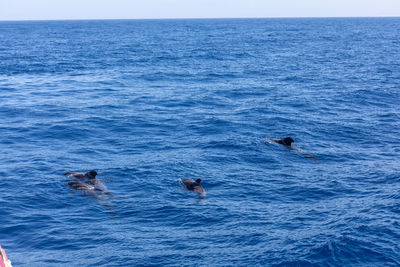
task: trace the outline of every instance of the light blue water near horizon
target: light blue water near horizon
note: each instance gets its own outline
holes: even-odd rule
[[[400,137],[400,57],[400,18],[342,18],[338,19],[250,19],[0,22],[0,198],[1,212],[0,242],[15,266],[370,266],[400,266]],[[95,168],[112,193],[112,197],[98,199],[75,192],[65,185],[70,180],[62,174],[68,171],[87,171]],[[316,156],[315,161],[278,145],[269,144],[263,138],[293,136],[296,146]],[[201,178],[208,197],[203,199],[181,188],[177,180],[184,177]]]

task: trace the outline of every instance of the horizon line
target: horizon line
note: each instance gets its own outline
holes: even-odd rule
[[[352,19],[361,18],[400,18],[400,16],[297,16],[299,17],[293,16],[278,16],[276,17],[181,17],[183,18],[178,17],[174,17],[168,18],[170,17],[150,18],[69,18],[47,19],[0,19],[0,22],[22,22],[45,21],[104,21],[133,20],[211,20],[216,19],[214,20],[233,19],[320,19],[329,18],[333,19],[348,18]]]

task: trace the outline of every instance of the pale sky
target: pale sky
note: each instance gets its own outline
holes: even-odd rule
[[[132,19],[155,18],[228,18],[275,17],[373,17],[400,16],[400,0],[0,0],[0,20],[42,20],[65,19]]]

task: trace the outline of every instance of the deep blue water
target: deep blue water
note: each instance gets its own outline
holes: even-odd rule
[[[347,19],[276,19],[79,21],[0,22],[0,242],[15,266],[345,266],[400,266],[400,18]],[[98,178],[106,183],[113,196],[98,199],[81,194],[66,186],[70,179],[62,175],[68,171],[87,171],[92,169],[98,170]],[[182,177],[200,178],[207,193],[206,200],[184,190],[177,181]],[[265,142],[266,137],[282,138],[292,136],[296,146],[316,156],[316,161],[278,145]]]

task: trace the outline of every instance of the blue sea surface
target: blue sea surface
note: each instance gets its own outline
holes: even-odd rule
[[[333,18],[329,19],[247,19],[71,21],[0,21],[0,243],[15,266],[400,266],[400,18]],[[68,171],[84,172],[95,169],[112,194],[104,196],[82,194],[66,186],[71,179],[62,175]],[[207,193],[206,199],[183,189],[178,178],[200,178]],[[291,136],[303,153],[266,141],[266,137],[281,138]],[[303,154],[313,154],[317,161]]]

